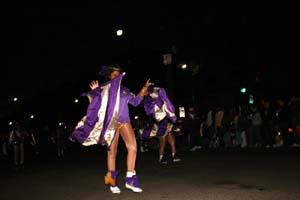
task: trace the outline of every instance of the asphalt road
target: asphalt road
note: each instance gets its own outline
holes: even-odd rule
[[[117,165],[120,171],[119,182],[122,194],[112,194],[103,182],[103,177],[106,171],[106,157],[105,148],[96,146],[92,147],[80,147],[76,145],[71,145],[66,150],[66,154],[62,159],[55,156],[54,148],[37,156],[27,154],[25,169],[21,171],[12,171],[11,158],[1,158],[0,200],[7,200],[91,200],[132,199],[147,200],[163,199],[182,200],[248,200],[252,199],[275,200],[300,200],[300,147],[269,149],[233,149],[199,150],[194,152],[179,150],[182,161],[178,163],[158,164],[157,150],[151,150],[147,152],[138,152],[137,164],[136,169],[141,187],[145,190],[141,193],[134,193],[126,189],[122,181],[126,171],[126,152],[121,147],[117,160]]]

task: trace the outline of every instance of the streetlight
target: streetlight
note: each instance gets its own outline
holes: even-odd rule
[[[123,30],[122,29],[118,29],[116,32],[117,36],[122,36],[123,34]]]
[[[181,64],[180,63],[179,68],[184,69],[185,69],[187,68],[187,64]]]

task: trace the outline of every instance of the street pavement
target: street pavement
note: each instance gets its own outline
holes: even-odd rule
[[[103,178],[106,171],[106,148],[99,146],[85,147],[72,144],[65,151],[65,156],[60,158],[55,155],[55,148],[50,147],[48,152],[42,152],[38,155],[31,155],[31,151],[27,153],[24,170],[13,171],[11,154],[6,158],[1,157],[0,164],[0,200],[103,200],[122,199],[154,200],[158,199],[169,200],[300,200],[300,147],[287,147],[264,149],[242,149],[238,148],[228,149],[211,149],[192,151],[181,149],[177,151],[183,161],[176,163],[170,161],[170,149],[167,149],[169,163],[164,165],[158,163],[158,153],[156,149],[138,153],[136,169],[140,185],[144,191],[140,193],[134,193],[126,189],[123,181],[126,171],[126,150],[121,145],[117,158],[117,164],[120,175],[118,180],[121,190],[121,194],[112,194],[104,183]]]

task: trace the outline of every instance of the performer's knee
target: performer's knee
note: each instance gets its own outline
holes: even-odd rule
[[[127,150],[128,152],[136,154],[137,152],[137,146],[133,144],[129,144],[131,145],[127,145]]]

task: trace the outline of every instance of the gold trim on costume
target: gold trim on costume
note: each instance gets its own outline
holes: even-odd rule
[[[124,123],[118,122],[117,127],[118,131],[119,130],[127,124],[129,123],[123,122]]]

